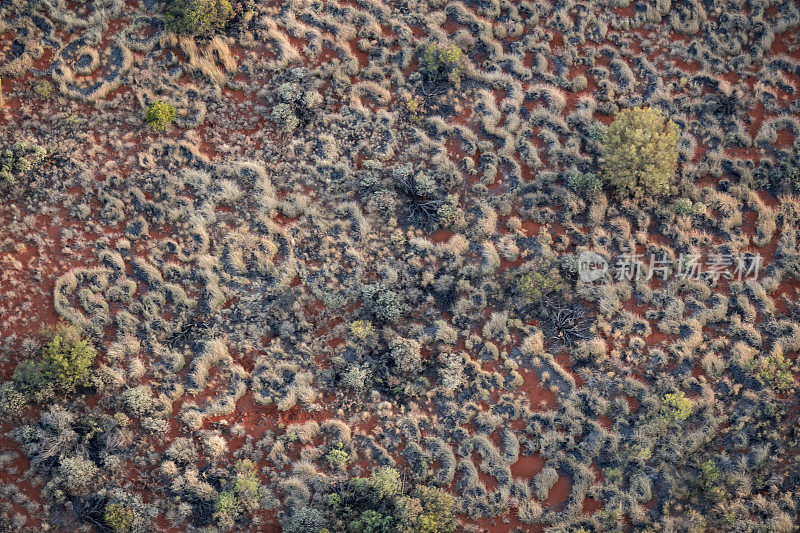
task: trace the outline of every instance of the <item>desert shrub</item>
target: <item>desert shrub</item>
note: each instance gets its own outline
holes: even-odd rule
[[[790,388],[794,380],[792,370],[792,361],[779,352],[775,352],[767,356],[763,357],[755,363],[754,368],[757,377],[762,384],[766,384],[779,391],[783,391]]]
[[[314,533],[322,531],[326,528],[327,522],[323,513],[318,509],[311,507],[301,507],[290,514],[282,516],[281,523],[283,533]]]
[[[47,155],[47,151],[43,148],[35,144],[21,143],[16,143],[0,151],[0,188],[6,187],[14,185],[29,172],[36,168],[44,159]]]
[[[370,308],[376,319],[382,322],[392,323],[398,320],[405,311],[405,304],[402,297],[396,292],[392,290],[379,287],[375,287],[375,290],[370,290],[371,296]]]
[[[34,84],[33,89],[34,94],[41,99],[45,100],[50,98],[53,94],[53,88],[52,83],[46,80]]]
[[[329,495],[327,510],[333,530],[372,533],[396,531],[396,502],[402,491],[402,485],[398,471],[389,467],[385,467],[375,472],[368,478],[356,478],[334,484],[333,493]]]
[[[27,396],[39,400],[54,392],[72,393],[76,388],[90,384],[91,368],[96,356],[96,351],[87,341],[82,339],[77,329],[71,326],[60,326],[47,334],[48,342],[40,349],[38,358],[25,360],[19,364],[15,370],[13,379],[16,389]]]
[[[255,466],[251,460],[238,460],[234,465],[232,473],[222,481],[222,488],[214,501],[214,518],[225,528],[232,527],[237,519],[241,517],[245,511],[252,512],[257,508],[259,495],[261,491],[261,483],[255,470]]]
[[[134,514],[133,510],[119,503],[112,503],[105,506],[104,523],[116,533],[127,533],[131,531],[134,520]]]
[[[662,195],[667,192],[677,164],[677,143],[679,139],[679,127],[671,120],[667,120],[659,110],[649,107],[637,108],[619,112],[604,135],[602,151],[604,178],[620,196],[632,196],[638,199],[644,195]]]
[[[683,197],[676,200],[674,206],[676,214],[681,215],[700,215],[706,212],[706,205],[700,202],[693,202],[689,199]]]
[[[356,339],[360,340],[364,340],[370,336],[374,333],[375,329],[372,324],[368,321],[364,320],[356,320],[351,323],[350,327],[350,331]]]
[[[691,400],[685,397],[685,394],[681,391],[674,393],[668,393],[663,397],[660,412],[660,417],[664,420],[670,422],[684,420],[690,416],[693,408],[693,404]]]
[[[276,91],[278,102],[274,107],[271,114],[272,121],[283,130],[290,132],[299,127],[305,127],[316,117],[316,109],[322,102],[322,95],[313,87],[314,79],[308,79],[306,69],[298,68],[291,71],[292,81],[288,81],[278,86]]]
[[[533,272],[524,274],[517,279],[517,291],[528,303],[537,304],[541,302],[543,297],[563,289],[563,283],[559,275],[554,271],[547,274],[543,274],[539,272]]]
[[[16,389],[13,382],[8,382],[0,385],[0,414],[9,415],[16,415],[20,414],[25,405],[26,401],[25,395]]]
[[[326,458],[329,464],[332,469],[337,469],[346,465],[350,458],[349,453],[343,449],[342,443],[337,443],[337,445],[333,448],[326,454]]]
[[[232,6],[228,0],[170,0],[164,16],[166,27],[172,32],[193,35],[206,36],[223,30],[226,24],[233,14]]]
[[[404,497],[398,502],[397,529],[400,533],[415,533],[419,532],[440,533],[447,533],[455,531],[457,524],[455,516],[455,500],[452,495],[434,487],[420,487],[414,491],[412,495]]]
[[[602,189],[602,182],[594,173],[585,173],[577,172],[572,174],[568,178],[568,187],[583,197],[590,198]]]
[[[443,46],[432,44],[425,47],[423,51],[420,63],[421,72],[425,80],[432,83],[437,83],[448,81],[456,85],[459,83],[464,72],[463,55],[463,51],[455,45],[447,46]]]
[[[54,479],[59,481],[69,494],[84,494],[93,486],[98,483],[99,470],[95,464],[90,460],[77,456],[62,459]]]
[[[372,473],[369,483],[371,487],[377,491],[377,493],[383,497],[393,497],[399,495],[402,490],[402,483],[399,472],[395,469],[390,467],[384,467]]]
[[[167,128],[176,118],[176,111],[174,106],[164,101],[158,100],[149,105],[145,111],[145,121],[152,130],[158,132],[164,132]]]

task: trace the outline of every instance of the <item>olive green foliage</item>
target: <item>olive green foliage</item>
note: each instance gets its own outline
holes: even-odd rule
[[[43,148],[35,144],[21,143],[16,143],[0,151],[0,188],[16,185],[25,175],[34,169],[42,162],[47,155],[47,151]]]
[[[464,71],[464,54],[462,50],[455,45],[447,46],[442,46],[431,44],[424,49],[420,62],[421,72],[426,81],[435,83],[448,81],[454,84],[459,84]]]
[[[674,205],[676,214],[686,216],[697,215],[701,215],[705,213],[707,209],[706,205],[700,202],[693,202],[687,198],[680,198],[676,200]]]
[[[527,303],[536,304],[542,301],[542,298],[547,295],[560,290],[563,288],[563,282],[557,272],[553,271],[546,274],[538,272],[533,272],[524,274],[517,280],[517,292],[523,296]]]
[[[664,396],[662,400],[662,405],[660,411],[660,417],[664,420],[670,422],[684,420],[690,416],[693,408],[693,404],[691,400],[685,397],[685,394],[681,391],[674,393],[669,393]]]
[[[778,391],[783,391],[790,388],[794,380],[792,372],[792,360],[787,358],[781,353],[774,353],[762,358],[756,364],[755,372],[761,384],[766,384]]]
[[[582,196],[589,198],[593,196],[602,189],[602,182],[594,173],[585,173],[577,172],[570,175],[568,179],[568,186],[574,191]]]
[[[225,481],[223,489],[218,495],[214,503],[214,516],[221,524],[229,526],[246,511],[253,511],[257,507],[261,484],[252,461],[246,459],[235,462],[232,475]]]
[[[328,497],[328,513],[332,530],[365,533],[388,533],[392,532],[417,533],[446,533],[456,530],[455,501],[451,495],[437,488],[429,487],[420,487],[411,494],[403,495],[403,485],[397,470],[389,467],[383,467],[368,478],[357,478],[334,485],[334,492]]]
[[[145,120],[150,128],[154,131],[161,132],[165,131],[170,124],[176,119],[176,111],[173,105],[163,101],[159,100],[149,105],[145,111]]]
[[[333,448],[326,454],[326,458],[331,468],[335,469],[346,465],[350,458],[348,452],[344,450],[341,443],[337,443],[337,445]]]
[[[319,510],[313,507],[304,507],[294,511],[291,515],[286,515],[281,519],[282,533],[320,533],[326,530],[326,522],[324,514]]]
[[[354,337],[360,340],[364,340],[375,332],[375,328],[373,326],[369,321],[363,320],[357,320],[352,322],[350,326],[350,331]]]
[[[420,487],[413,492],[411,496],[404,496],[398,503],[398,532],[403,533],[416,533],[420,532],[433,533],[447,533],[455,531],[457,525],[455,517],[455,501],[452,495],[436,487]]]
[[[96,356],[96,351],[87,341],[82,339],[77,329],[71,326],[60,326],[48,334],[48,342],[41,348],[38,358],[25,360],[17,366],[13,378],[16,389],[30,398],[42,399],[54,392],[73,392],[77,387],[89,385],[91,375],[91,368]]]
[[[393,497],[399,495],[402,490],[402,483],[399,472],[395,469],[390,467],[384,467],[373,473],[369,481],[370,486],[374,489],[383,497]]]
[[[678,158],[677,147],[680,133],[677,125],[671,120],[667,120],[659,110],[650,107],[638,108],[624,110],[617,114],[604,136],[602,151],[604,180],[621,196],[631,196],[638,198],[648,195],[662,195],[668,192],[671,180],[674,174]]]
[[[49,99],[53,94],[53,86],[49,81],[45,80],[35,84],[33,88],[34,93],[40,98],[44,100]]]
[[[134,514],[133,510],[121,504],[114,503],[106,505],[104,517],[105,524],[112,529],[116,533],[127,533],[131,531],[134,519]]]
[[[223,30],[228,21],[233,15],[233,8],[228,0],[170,0],[164,16],[166,27],[172,32],[200,36],[207,36]]]

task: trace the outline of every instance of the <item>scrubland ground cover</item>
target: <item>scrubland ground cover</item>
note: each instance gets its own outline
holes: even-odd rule
[[[406,532],[795,531],[800,517],[798,389],[800,254],[800,7],[789,1],[487,1],[13,0],[0,4],[0,531],[169,531]],[[642,259],[587,280],[581,258],[586,251],[608,261]]]

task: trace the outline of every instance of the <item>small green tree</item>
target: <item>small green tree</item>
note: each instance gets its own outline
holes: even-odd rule
[[[161,132],[166,131],[167,127],[176,119],[176,110],[172,105],[164,101],[158,100],[149,105],[145,111],[145,120],[149,126],[154,131]]]
[[[228,21],[233,15],[233,10],[229,0],[171,0],[165,12],[165,25],[171,32],[201,36],[207,36],[223,30]]]
[[[455,45],[447,46],[447,47],[434,44],[430,44],[424,50],[420,62],[421,72],[426,81],[433,83],[448,81],[456,85],[458,85],[464,72],[463,51]]]
[[[456,530],[457,525],[455,515],[455,501],[452,495],[436,487],[419,487],[411,495],[400,498],[397,504],[398,531],[402,533],[449,533]]]
[[[77,329],[71,326],[60,326],[50,333],[48,342],[41,348],[38,360],[26,360],[19,364],[15,370],[13,379],[17,390],[29,397],[35,397],[44,391],[51,390],[55,392],[71,392],[80,386],[84,386],[90,384],[91,368],[96,356],[96,351],[87,341],[82,339]]]
[[[341,443],[337,443],[337,445],[333,448],[326,454],[326,458],[331,468],[337,469],[347,464],[350,458],[348,452],[344,450]]]
[[[676,393],[669,393],[664,396],[662,400],[662,405],[660,411],[661,418],[667,422],[680,421],[684,420],[691,415],[693,408],[693,403],[690,399],[686,398],[684,392],[680,391]]]
[[[129,533],[132,529],[134,518],[134,514],[133,510],[121,504],[115,503],[105,505],[104,522],[116,533]]]
[[[640,198],[645,195],[662,195],[667,192],[677,164],[677,143],[679,139],[679,127],[671,120],[667,120],[659,110],[650,107],[638,108],[621,111],[605,133],[602,150],[604,178],[619,195]]]

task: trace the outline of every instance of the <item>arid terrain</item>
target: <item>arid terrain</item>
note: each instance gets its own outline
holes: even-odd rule
[[[792,532],[800,529],[800,364],[800,4],[794,1],[325,0],[9,0],[0,9],[0,531],[131,532],[173,531],[400,532]],[[618,129],[628,110],[651,114],[669,147],[650,152],[624,148],[644,128]],[[642,163],[637,184],[623,187],[612,172]],[[609,270],[602,278],[586,279],[588,253]],[[201,22],[180,10],[214,5]],[[624,147],[613,153],[616,131]]]

